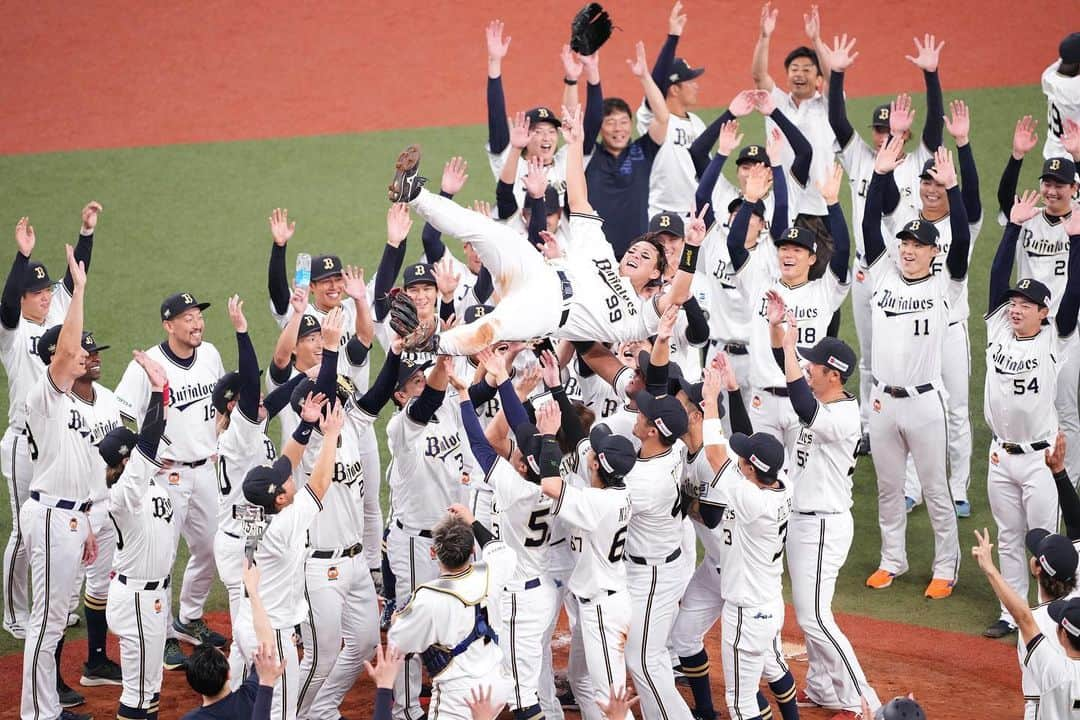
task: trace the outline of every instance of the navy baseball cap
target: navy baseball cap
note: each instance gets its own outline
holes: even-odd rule
[[[736,166],[748,163],[760,163],[769,164],[769,160],[765,146],[755,144],[751,144],[741,149],[736,160]]]
[[[678,381],[683,378],[683,373],[680,366],[673,361],[669,361],[667,366],[668,372],[668,394],[674,394],[678,391],[679,387]],[[637,369],[644,375],[651,361],[651,356],[650,351],[642,349],[637,353]]]
[[[760,476],[775,479],[783,465],[785,458],[784,448],[780,441],[768,433],[757,432],[749,436],[743,433],[735,432],[730,439],[730,445],[735,454],[744,459],[754,466]]]
[[[590,445],[602,470],[601,477],[610,485],[621,486],[625,477],[633,468],[637,460],[636,452],[631,441],[624,436],[614,434],[605,423],[597,423],[592,428],[589,435]]]
[[[40,291],[53,285],[53,281],[50,277],[46,268],[42,263],[32,260],[27,264],[23,289],[23,293]]]
[[[524,422],[514,429],[515,442],[522,455],[523,459],[533,478],[540,477],[539,457],[542,444],[541,436],[536,425],[530,422]]]
[[[89,353],[94,353],[109,349],[110,346],[98,344],[91,331],[83,331],[81,339],[81,347]]]
[[[832,337],[825,337],[813,346],[798,348],[799,355],[811,363],[823,366],[836,371],[840,374],[842,380],[846,381],[854,372],[856,365],[856,355],[850,346],[841,339]]]
[[[678,238],[683,238],[685,233],[683,218],[675,212],[663,211],[653,216],[650,220],[648,230],[651,233],[666,233],[674,236]]]
[[[934,224],[928,220],[916,219],[907,223],[903,227],[895,236],[900,239],[910,238],[923,245],[936,245],[939,237],[938,231]]]
[[[704,412],[704,399],[703,392],[704,382],[699,382],[693,383],[689,381],[684,377],[680,377],[675,381],[678,387],[678,390],[686,394],[689,400],[700,409]],[[718,418],[722,419],[725,415],[725,408],[723,403],[717,402]]]
[[[465,324],[470,324],[483,317],[493,312],[495,308],[491,305],[473,305],[468,307],[463,314],[463,320]]]
[[[765,219],[766,209],[764,203],[760,199],[750,204],[752,214],[755,214],[764,220]],[[737,211],[746,201],[743,197],[740,196],[733,199],[729,204],[727,209],[729,214]]]
[[[131,430],[123,426],[119,426],[110,430],[100,442],[97,450],[108,467],[117,467],[125,458],[129,458],[138,441],[138,435]]]
[[[1080,598],[1057,599],[1050,603],[1047,609],[1049,617],[1067,632],[1072,637],[1080,640]]]
[[[874,108],[872,116],[871,127],[877,129],[889,130],[891,127],[890,123],[891,113],[891,108],[890,104],[883,104]]]
[[[1043,162],[1042,172],[1039,178],[1041,180],[1049,179],[1066,184],[1072,184],[1076,182],[1076,165],[1071,159],[1062,157],[1048,158]]]
[[[692,68],[684,58],[676,57],[673,61],[670,72],[668,76],[668,81],[672,84],[678,83],[697,78],[705,72],[705,68]]]
[[[37,341],[36,352],[45,365],[49,365],[55,352],[62,325],[54,325],[46,330]]]
[[[935,167],[935,159],[932,157],[925,161],[919,175],[920,179],[925,180],[934,181],[934,177],[930,174],[930,170]]]
[[[1018,281],[1017,285],[1006,292],[1006,298],[1016,297],[1014,296],[1022,297],[1036,303],[1041,307],[1048,307],[1051,299],[1051,292],[1046,285],[1037,280],[1029,278],[1023,278]]]
[[[319,255],[312,258],[311,263],[311,275],[310,280],[313,282],[342,274],[342,264],[340,258],[335,255]]]
[[[1066,36],[1061,42],[1059,46],[1059,56],[1064,64],[1076,64],[1080,63],[1080,32],[1073,32]]]
[[[181,292],[166,297],[161,304],[160,311],[161,321],[170,320],[193,308],[198,308],[201,312],[210,307],[210,303],[204,302],[200,303],[191,293]]]
[[[432,264],[416,263],[406,267],[404,271],[404,276],[403,286],[407,288],[414,285],[425,283],[435,285],[436,283]]]
[[[874,720],[926,720],[925,714],[921,707],[914,699],[904,696],[898,696],[878,708],[874,715]]]
[[[306,313],[301,319],[298,331],[298,340],[312,334],[321,332],[321,324],[315,316]]]
[[[646,390],[641,390],[634,396],[635,402],[640,412],[655,425],[662,436],[670,440],[678,438],[685,434],[688,429],[688,418],[686,412],[681,403],[675,396],[668,394],[654,396]]]
[[[276,512],[276,497],[284,492],[284,487],[292,474],[292,463],[287,457],[283,456],[276,459],[272,465],[262,465],[252,468],[244,478],[242,487],[245,498],[249,503],[261,507],[268,513]]]
[[[546,187],[544,198],[545,210],[548,215],[561,212],[562,206],[558,189],[554,186],[550,184]]]
[[[228,408],[228,403],[235,399],[238,395],[241,383],[241,377],[239,372],[226,372],[216,383],[212,392],[212,405],[219,414],[223,414],[227,412]]]
[[[549,108],[542,106],[530,109],[525,113],[529,121],[530,127],[534,127],[538,123],[542,122],[551,124],[557,128],[561,127],[561,122],[556,114]]]
[[[785,245],[794,245],[802,247],[806,249],[811,253],[816,254],[816,233],[806,228],[792,226],[785,230],[780,237],[775,239],[775,245],[778,247]]]
[[[402,359],[400,362],[395,387],[395,391],[400,390],[417,372],[424,372],[434,364],[429,361],[418,363],[408,359]]]
[[[1072,542],[1064,536],[1050,532],[1044,528],[1034,528],[1025,535],[1025,545],[1045,572],[1057,580],[1066,581],[1073,579],[1076,575],[1078,563],[1078,553]]]

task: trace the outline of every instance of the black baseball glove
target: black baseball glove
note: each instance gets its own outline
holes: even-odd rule
[[[592,55],[605,43],[612,34],[613,23],[609,14],[599,3],[591,2],[581,9],[572,21],[570,45],[571,49],[581,55]]]
[[[390,295],[390,306],[389,315],[391,328],[400,338],[408,338],[417,330],[420,324],[415,304],[407,293],[398,288],[393,288]]]

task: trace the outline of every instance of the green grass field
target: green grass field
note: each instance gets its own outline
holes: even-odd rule
[[[471,180],[459,199],[490,198],[495,187],[483,151],[485,128],[474,126],[279,140],[0,157],[0,177],[6,178],[0,211],[10,252],[15,252],[11,231],[20,215],[29,215],[39,237],[36,257],[46,262],[55,278],[62,275],[63,243],[75,241],[82,204],[94,198],[104,204],[88,286],[87,327],[112,348],[103,354],[104,384],[114,387],[130,357],[129,351],[161,341],[158,306],[163,296],[183,289],[215,304],[207,313],[207,337],[220,348],[227,366],[235,362],[235,346],[225,308],[226,296],[238,292],[245,301],[252,334],[264,364],[278,335],[267,305],[266,264],[271,243],[266,220],[273,207],[287,207],[298,228],[290,251],[333,252],[374,272],[385,237],[386,187],[395,155],[406,143],[421,142],[425,156],[424,171],[436,186],[445,158],[462,153],[471,164]],[[865,589],[862,582],[877,566],[879,551],[874,473],[870,459],[859,462],[855,483],[856,539],[837,590],[836,609],[931,627],[976,633],[997,617],[996,601],[967,552],[972,529],[993,525],[985,495],[987,431],[982,415],[982,392],[985,300],[988,268],[999,238],[995,189],[1010,149],[1014,121],[1025,112],[1040,118],[1046,104],[1037,86],[948,93],[970,103],[973,120],[972,141],[980,174],[986,220],[974,251],[970,282],[972,367],[971,406],[974,437],[971,497],[974,515],[960,524],[965,558],[955,595],[946,601],[930,602],[921,597],[929,576],[932,537],[924,508],[909,515],[910,572],[884,593]],[[861,129],[879,98],[862,98],[848,103],[853,123]],[[1021,187],[1035,187],[1039,163],[1034,157],[1025,166]],[[747,143],[763,138],[760,116],[743,125]],[[0,530],[5,540],[11,522],[8,502],[0,503]],[[21,650],[21,645],[0,632],[0,655]],[[851,313],[845,308],[843,338],[856,345]],[[218,583],[209,609],[225,609],[225,595]],[[420,253],[418,221],[410,239],[410,260]],[[920,128],[925,110],[919,95],[916,126]],[[702,112],[707,122],[719,113]],[[0,391],[6,405],[6,384]]]

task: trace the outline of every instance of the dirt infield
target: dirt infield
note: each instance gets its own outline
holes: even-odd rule
[[[913,692],[932,720],[1000,720],[1021,717],[1022,709],[1015,645],[965,635],[852,616],[839,616],[839,622],[851,641],[872,685],[883,699]],[[161,720],[174,720],[198,704],[198,696],[188,687],[183,673],[166,671],[161,697]],[[93,713],[98,720],[114,716],[120,688],[114,687],[78,688],[89,700],[79,711]],[[784,638],[785,653],[801,686],[806,669],[801,633],[788,606]],[[373,687],[365,675],[349,693],[341,710],[345,718],[356,720],[371,717]],[[86,652],[85,640],[65,644],[63,674],[68,683],[75,688]],[[724,705],[720,653],[719,625],[708,636],[706,646],[714,664],[712,682],[718,708]],[[19,682],[0,684],[0,708],[17,708],[19,703]],[[556,655],[556,667],[565,667],[568,639],[563,625],[551,643]],[[0,657],[0,677],[19,678],[21,656]],[[833,712],[820,709],[801,709],[801,716],[813,720],[830,718]],[[228,627],[228,614],[210,614],[207,619],[215,628]],[[109,657],[119,658],[114,636],[109,635]],[[576,720],[579,713],[567,712],[567,719]],[[15,717],[17,713],[0,712],[0,717]],[[682,692],[692,706],[688,688]]]
[[[357,132],[389,128],[475,123],[484,121],[485,51],[482,26],[495,16],[506,20],[513,43],[505,67],[510,107],[558,102],[561,90],[558,50],[580,0],[545,3],[372,1],[307,4],[272,0],[238,3],[225,0],[164,4],[106,0],[78,6],[57,0],[8,4],[4,12],[10,41],[0,44],[0,107],[0,154]],[[1011,0],[909,1],[892,13],[873,3],[842,0],[820,3],[826,35],[842,30],[859,38],[860,56],[846,87],[853,96],[922,88],[917,69],[903,61],[915,33],[936,32],[948,42],[941,77],[946,89],[1038,83],[1040,71],[1054,58],[1060,37],[1076,22],[1073,2],[1041,4],[1036,12],[1022,11]],[[724,105],[736,90],[748,86],[750,58],[757,32],[759,2],[685,1],[691,20],[679,52],[708,69],[701,90],[703,106]],[[639,95],[623,66],[635,40],[644,39],[651,57],[665,37],[669,0],[609,0],[606,4],[620,29],[603,52],[607,94]],[[783,49],[802,42],[803,0],[776,0],[781,11],[772,60],[777,68]]]

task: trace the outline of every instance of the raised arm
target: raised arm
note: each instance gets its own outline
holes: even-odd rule
[[[29,218],[24,216],[17,222],[15,234],[18,250],[6,280],[0,302],[0,320],[5,328],[12,330],[17,327],[21,317],[21,301],[29,260],[36,242],[36,236],[33,228],[29,223]]]
[[[972,552],[979,566],[984,572],[991,587],[1004,607],[1016,621],[1022,641],[1026,644],[1040,634],[1039,627],[1028,605],[1027,599],[1020,596],[1003,577],[994,564],[992,554],[993,545],[989,541],[989,533],[984,529],[982,533],[975,531],[977,543]]]
[[[1080,311],[1080,246],[1080,211],[1074,209],[1066,223],[1065,229],[1069,236],[1070,244],[1068,258],[1067,278],[1061,301],[1055,319],[1058,334],[1062,337],[1068,337],[1075,331],[1077,324],[1077,316]]]
[[[74,252],[76,261],[82,263],[85,271],[89,271],[93,247],[94,234],[99,214],[102,210],[102,206],[95,201],[90,201],[83,209],[81,215],[81,226]],[[63,280],[64,285],[69,293],[73,290],[73,280],[69,271],[67,272]]]
[[[237,294],[228,299],[228,313],[236,334],[240,383],[237,400],[237,407],[246,418],[253,422],[258,421],[260,395],[258,358],[248,332],[248,324],[243,312],[243,302]]]
[[[1035,130],[1037,122],[1028,114],[1019,119],[1016,124],[1013,137],[1012,151],[999,183],[997,196],[1001,213],[1008,219],[1017,190],[1018,182],[1024,156],[1035,148],[1038,142],[1038,136]]]
[[[589,204],[587,186],[584,171],[583,149],[584,131],[581,125],[582,112],[580,108],[572,110],[564,108],[561,129],[567,148],[566,161],[566,193],[567,205],[571,213],[595,214],[594,208]]]
[[[343,269],[344,291],[353,300],[355,309],[354,337],[350,339],[345,348],[348,359],[353,366],[359,366],[363,364],[374,339],[374,322],[368,300],[363,268],[347,265]]]
[[[627,63],[631,72],[641,83],[646,101],[654,114],[648,130],[648,135],[657,145],[661,145],[665,142],[670,114],[664,96],[648,71],[644,43],[639,41],[635,46],[636,54],[633,60],[628,59]]]
[[[409,419],[424,426],[429,422],[443,402],[445,398],[449,375],[449,366],[453,360],[453,356],[439,356],[427,379],[427,383],[420,396],[409,405],[406,409]]]
[[[461,400],[460,411],[462,421],[470,446],[471,451],[485,475],[489,472],[499,457],[484,435],[484,431],[479,422],[475,408],[462,383],[462,390],[458,392]],[[458,380],[452,377],[452,381]]]
[[[658,54],[651,73],[654,82],[659,89],[662,96],[665,96],[671,83],[669,77],[673,63],[679,39],[685,27],[687,16],[683,11],[681,0],[676,0],[669,16],[669,31],[666,39]],[[646,97],[646,107],[651,107]]]
[[[341,431],[345,421],[345,414],[343,405],[339,403],[334,406],[327,404],[324,408],[320,428],[323,437],[323,441],[311,473],[307,481],[307,485],[319,500],[323,499],[332,479],[338,443]]]
[[[946,264],[953,280],[963,280],[967,275],[971,242],[970,229],[966,210],[958,184],[958,179],[951,153],[942,147],[935,154],[934,165],[929,171],[936,181],[945,185],[950,205],[949,219],[952,236],[952,242],[946,257]]]
[[[779,239],[781,235],[789,226],[789,209],[787,179],[782,164],[782,152],[783,138],[779,130],[774,128],[768,139],[766,147],[772,175],[772,193],[774,202],[773,217],[769,227],[770,236],[775,240]]]
[[[377,416],[383,407],[391,398],[395,389],[400,361],[400,346],[390,348],[387,354],[382,367],[374,382],[370,385],[366,393],[360,397],[357,404],[363,411],[372,416]]]
[[[499,19],[489,23],[486,28],[486,42],[488,54],[487,107],[488,129],[488,149],[490,153],[497,155],[502,153],[509,143],[509,130],[507,124],[507,114],[503,86],[501,80],[501,64],[508,51],[511,39],[509,36],[503,37],[503,23]]]
[[[529,142],[530,136],[530,120],[524,112],[516,112],[509,130],[509,142],[511,149],[500,173],[496,188],[496,200],[497,212],[499,219],[506,219],[512,216],[518,209],[517,202],[513,192],[518,173],[518,166],[522,152]]]
[[[872,266],[886,251],[885,241],[881,232],[883,189],[886,183],[891,182],[892,173],[899,164],[899,158],[903,145],[902,137],[894,135],[879,149],[875,161],[874,173],[868,188],[862,225],[867,265]]]
[[[1063,432],[1058,431],[1052,450],[1046,450],[1044,455],[1045,461],[1053,476],[1057,491],[1058,503],[1061,510],[1061,518],[1066,530],[1067,537],[1072,540],[1080,539],[1080,497],[1068,474],[1065,464],[1066,450],[1066,440]]]
[[[927,97],[927,116],[924,126],[922,138],[923,144],[931,153],[941,146],[943,138],[943,127],[944,105],[938,69],[940,53],[946,42],[937,43],[935,35],[927,33],[921,43],[918,37],[913,39],[916,47],[916,56],[904,56],[923,71]]]
[[[695,207],[701,207],[710,206],[704,218],[707,228],[711,227],[715,220],[716,209],[711,207],[712,196],[726,160],[742,142],[743,136],[739,131],[739,121],[732,118],[721,125],[716,138],[717,151],[715,156],[707,162],[703,172],[699,172],[700,178],[695,193]],[[707,158],[708,146],[705,147],[705,155]],[[731,114],[726,112],[721,118]]]
[[[286,266],[286,249],[287,243],[294,233],[296,225],[295,221],[289,222],[287,209],[275,208],[268,219],[273,242],[268,267],[268,291],[275,314],[281,316],[287,312],[290,294]]]
[[[779,9],[771,9],[771,2],[766,2],[761,11],[760,32],[753,52],[751,72],[753,81],[756,88],[771,92],[775,87],[775,83],[768,70],[768,61],[770,37],[775,29]]]
[[[376,322],[382,322],[390,311],[390,290],[394,285],[404,259],[406,246],[405,241],[413,223],[406,203],[394,203],[389,209],[387,215],[387,239],[376,275],[374,289],[374,318]]]
[[[444,165],[440,189],[440,195],[447,198],[452,198],[461,190],[468,179],[468,164],[462,157],[456,156],[450,158]],[[446,251],[446,247],[441,238],[441,232],[429,223],[425,223],[421,237],[427,263],[436,263],[442,258]]]
[[[756,97],[756,106],[761,113],[774,121],[779,128],[790,145],[795,157],[791,166],[791,176],[805,187],[809,181],[809,173],[813,157],[813,149],[806,137],[775,105],[770,94],[759,92]]]
[[[599,67],[599,56],[597,52],[590,56],[579,56],[584,66],[584,73],[587,79],[585,107],[583,124],[584,132],[583,152],[585,156],[591,155],[595,147],[595,143],[603,121],[603,93],[601,85]]]
[[[979,179],[974,157],[970,143],[970,112],[963,100],[955,100],[950,103],[950,116],[945,118],[946,128],[957,144],[957,155],[962,199],[970,222],[978,222],[982,216]]]
[[[84,322],[84,301],[86,277],[82,264],[76,261],[72,246],[66,245],[68,264],[68,271],[73,281],[72,299],[67,311],[57,342],[57,347],[47,371],[54,387],[63,392],[68,392],[77,376],[81,375],[81,357],[84,353],[81,344],[81,339]]]
[[[164,395],[168,382],[167,375],[162,367],[142,351],[134,351],[133,355],[136,363],[140,365],[146,373],[150,385],[151,395],[138,437],[138,448],[147,459],[156,460],[159,444],[164,432],[166,420],[166,412]]]
[[[831,65],[829,55],[830,49],[824,42],[821,36],[821,23],[818,5],[812,4],[809,12],[803,14],[805,32],[810,45],[814,50],[818,58],[819,70],[822,80],[821,94],[827,97],[828,93]]]
[[[844,74],[860,53],[853,50],[857,40],[844,35],[834,39],[834,46],[827,53],[831,70],[827,96],[828,100],[828,114],[829,122],[840,148],[845,148],[852,139],[855,133],[846,112],[846,101],[843,88]]]
[[[839,192],[844,173],[843,167],[838,163],[834,163],[831,174],[823,181],[817,184],[820,191],[827,204],[828,217],[827,224],[834,241],[833,253],[829,263],[831,270],[841,283],[846,283],[848,279],[849,258],[851,244],[846,222],[839,200]]]
[[[661,295],[654,299],[657,312],[662,315],[674,306],[681,306],[690,296],[690,289],[695,273],[702,242],[704,241],[706,230],[704,218],[710,206],[708,204],[698,210],[697,215],[686,224],[684,245],[680,258],[678,269],[667,293]]]

